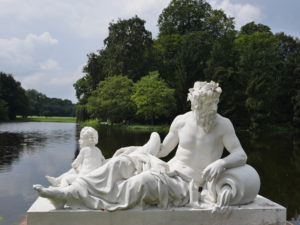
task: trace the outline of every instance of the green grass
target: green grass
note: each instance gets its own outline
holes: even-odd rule
[[[169,129],[169,125],[145,125],[134,124],[130,125],[120,125],[122,129],[125,129],[133,131],[154,131],[167,132]]]
[[[98,130],[99,127],[100,129],[101,123],[101,122],[97,120],[86,120],[88,121],[80,122],[79,124],[81,127],[88,126],[92,127]]]
[[[124,124],[115,124],[111,125],[106,123],[101,122],[97,120],[89,120],[87,121],[81,122],[80,125],[82,127],[86,126],[90,126],[96,129],[98,129],[102,127],[110,127],[116,129],[122,129],[137,132],[150,132],[154,131],[163,132],[167,132],[169,129],[169,125],[150,125],[132,124],[128,124],[130,125]]]
[[[17,116],[16,120],[13,121],[16,122],[60,122],[75,123],[76,121],[76,117],[54,117],[36,116],[29,116],[26,118],[20,117],[22,116]]]

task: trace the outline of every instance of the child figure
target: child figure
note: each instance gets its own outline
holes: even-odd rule
[[[82,175],[88,174],[90,172],[103,165],[105,161],[105,159],[102,154],[101,150],[95,146],[98,142],[98,133],[94,128],[90,127],[84,127],[80,133],[79,146],[80,144],[80,151],[78,155],[71,165],[73,166],[69,171],[63,174],[56,178],[50,176],[46,176],[47,180],[55,187],[65,187],[70,185],[75,180],[77,176]]]

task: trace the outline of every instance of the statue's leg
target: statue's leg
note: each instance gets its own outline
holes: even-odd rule
[[[114,198],[117,202],[110,204],[106,205],[106,210],[113,211],[119,209],[126,209],[138,206],[142,207],[146,207],[150,205],[154,205],[162,208],[166,208],[167,206],[168,193],[167,191],[168,187],[162,183],[158,176],[156,176],[150,172],[146,171],[134,176],[127,179],[117,185],[117,191]]]
[[[53,197],[63,198],[63,193],[64,193],[62,188],[58,187],[49,187],[47,188],[41,185],[37,184],[35,185],[33,185],[33,187],[38,193],[40,197],[49,198],[55,198]]]
[[[71,174],[64,176],[61,180],[60,187],[66,187],[72,184],[75,179],[76,181],[76,179],[78,175],[76,174]]]
[[[61,182],[64,177],[70,175],[77,175],[77,172],[73,169],[75,168],[71,168],[70,170],[60,175],[59,177],[45,176],[46,178],[53,187],[56,187],[61,186]]]
[[[52,187],[46,188],[41,185],[37,184],[38,185],[33,185],[33,187],[38,193],[40,197],[48,198],[52,203],[56,209],[63,209],[66,202],[66,200],[62,191],[63,190],[58,190],[61,188]]]
[[[90,192],[98,196],[103,196],[104,199],[109,200],[103,195],[110,194],[113,190],[116,184],[119,181],[127,179],[133,176],[136,170],[135,166],[133,162],[129,157],[124,156],[120,156],[111,159],[105,164],[99,168],[91,172],[87,175],[79,176],[78,180],[82,180],[88,187]]]

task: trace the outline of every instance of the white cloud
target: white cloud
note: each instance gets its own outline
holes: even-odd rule
[[[20,77],[16,76],[17,79],[21,81],[22,85],[25,89],[38,89],[35,87],[39,87],[41,83],[42,85],[44,79],[46,78],[46,75],[42,73],[33,73],[35,74],[28,75],[24,77]]]
[[[52,46],[57,44],[59,40],[53,39],[47,31],[39,35],[33,34],[29,34],[23,39],[14,38],[4,39],[0,39],[0,65],[2,68],[11,67],[19,67],[17,66],[26,67],[32,67],[35,63],[34,54],[43,50],[43,48],[47,48],[48,46]]]
[[[40,68],[43,70],[58,70],[60,67],[57,61],[56,61],[52,59],[49,59],[44,62],[40,63]]]
[[[102,46],[104,38],[107,36],[109,23],[121,19],[126,19],[137,15],[146,21],[146,29],[151,31],[156,35],[158,30],[156,24],[159,15],[165,7],[169,4],[170,0],[115,0],[111,1],[87,0],[83,1],[79,0],[64,0],[60,1],[46,0],[32,0],[28,1],[18,0],[0,0],[0,26],[4,28],[0,33],[0,67],[1,71],[12,74],[18,80],[19,80],[24,88],[33,88],[51,97],[69,98],[76,102],[74,92],[73,83],[82,76],[82,65],[86,60],[86,54],[99,50]],[[76,68],[80,65],[80,69]]]
[[[62,1],[42,0],[44,1],[36,0],[29,1],[15,0],[8,1],[0,0],[0,19],[3,21],[9,17],[14,17],[20,24],[46,22],[42,25],[46,25],[50,18],[57,28],[64,27],[64,29],[60,32],[66,32],[70,31],[82,37],[86,38],[106,35],[109,22],[116,20],[119,18],[128,18],[137,15],[145,19],[150,23],[152,28],[155,29],[157,28],[151,24],[156,25],[157,19],[163,8],[167,6],[170,0],[116,0],[110,1],[88,0],[83,1],[79,0],[66,0]],[[5,21],[8,23],[11,21]]]
[[[213,8],[222,9],[230,16],[235,17],[236,25],[237,28],[239,28],[247,23],[252,21],[259,22],[261,21],[263,16],[262,13],[261,9],[257,6],[256,6],[249,4],[240,4],[234,3],[229,0],[212,0],[210,2],[213,7]]]
[[[39,71],[29,75],[21,76],[15,76],[15,78],[21,82],[22,86],[26,89],[35,89],[45,94],[49,97],[53,97],[73,100],[71,101],[76,102],[75,95],[75,91],[73,85],[77,80],[83,76],[82,69],[83,65],[78,66],[74,71],[59,67],[57,63],[53,60],[49,59],[43,65]]]
[[[60,71],[62,72],[60,73],[65,73],[65,76],[54,76],[49,78],[49,84],[52,85],[59,86],[63,86],[67,85],[72,86],[77,80],[83,76],[82,70],[83,66],[84,65],[80,65],[75,71],[67,72]]]

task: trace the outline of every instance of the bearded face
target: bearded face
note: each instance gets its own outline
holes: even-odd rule
[[[198,124],[204,128],[205,132],[209,132],[212,128],[214,124],[217,112],[217,105],[219,101],[219,97],[222,91],[218,84],[212,81],[210,83],[204,82],[195,82],[194,87],[189,90],[188,99],[191,103],[191,109],[194,113],[197,123]]]

